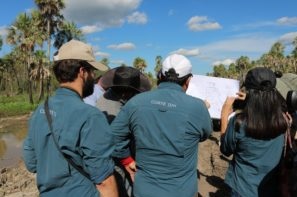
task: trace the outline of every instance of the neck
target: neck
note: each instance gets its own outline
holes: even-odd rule
[[[78,85],[74,82],[65,82],[67,83],[62,83],[61,82],[60,87],[69,89],[75,91],[81,98],[82,96],[82,89],[77,86]]]

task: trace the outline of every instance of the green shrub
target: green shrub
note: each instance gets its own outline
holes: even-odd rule
[[[38,104],[30,104],[30,103],[27,97],[29,96],[25,95],[18,95],[10,97],[5,96],[1,95],[0,98],[0,118],[3,117],[19,115],[27,114],[35,110]]]

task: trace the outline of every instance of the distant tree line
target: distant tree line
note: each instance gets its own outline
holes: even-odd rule
[[[283,73],[293,73],[297,74],[297,36],[292,43],[293,45],[293,49],[289,55],[285,56],[284,53],[285,46],[280,42],[276,42],[271,48],[268,53],[263,54],[258,60],[250,60],[248,56],[243,56],[239,57],[236,61],[228,66],[221,64],[213,66],[213,71],[207,75],[218,77],[238,79],[242,79],[245,73],[250,69],[256,66],[261,66],[269,68],[275,71],[279,71]]]

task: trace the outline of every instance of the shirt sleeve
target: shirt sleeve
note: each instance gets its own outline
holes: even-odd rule
[[[203,118],[203,122],[202,126],[203,125],[201,129],[202,131],[200,137],[200,142],[204,141],[209,137],[213,130],[212,125],[212,121],[210,115],[206,106],[203,106],[202,111],[201,115],[202,114],[204,114]]]
[[[33,144],[33,140],[32,136],[34,133],[34,128],[32,122],[32,118],[29,123],[29,127],[28,134],[25,140],[24,139],[23,148],[23,152],[24,162],[26,166],[26,167],[30,172],[35,173],[36,171],[36,167],[37,163],[36,156]]]
[[[129,115],[127,107],[127,105],[125,105],[114,120],[111,125],[112,132],[114,137],[115,145],[115,149],[113,153],[113,156],[119,158],[125,158],[131,156],[129,145],[130,141],[130,132],[131,134],[129,127]]]
[[[111,155],[113,151],[114,147],[113,139],[109,124],[108,124],[106,119],[103,114],[94,114],[89,117],[85,124],[83,126],[81,133],[80,148],[82,152],[84,167],[90,176],[91,180],[96,184],[100,183],[113,173],[114,167],[114,163],[112,159]]]
[[[220,141],[221,142],[220,149],[221,153],[222,153],[227,156],[229,156],[233,154],[236,148],[236,142],[235,121],[235,117],[233,117],[229,120],[225,134],[222,135]]]

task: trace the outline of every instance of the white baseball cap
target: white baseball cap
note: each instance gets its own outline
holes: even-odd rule
[[[172,68],[176,71],[176,74],[178,74],[178,78],[184,77],[185,76],[192,73],[192,66],[190,61],[184,56],[179,54],[172,54],[165,59],[162,64],[162,74],[165,76],[168,71]]]
[[[103,71],[107,71],[109,68],[105,65],[99,62],[97,62],[93,53],[92,47],[80,41],[76,40],[72,40],[62,45],[58,51],[58,54],[54,56],[54,61],[57,61],[70,59],[83,60],[87,62],[93,67],[96,69]]]

